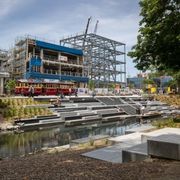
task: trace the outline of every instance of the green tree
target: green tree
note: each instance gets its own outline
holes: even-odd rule
[[[14,80],[8,80],[5,86],[6,89],[8,93],[13,93],[14,90],[16,85],[16,81]]]
[[[176,80],[174,79],[170,81],[169,81],[167,85],[168,86],[174,89],[176,88]]]
[[[108,87],[110,90],[114,90],[116,86],[116,84],[114,83],[110,83],[109,85],[108,83]]]
[[[143,83],[144,88],[147,88],[148,85],[156,85],[154,81],[151,79],[145,79],[144,78]]]
[[[174,84],[174,89],[175,87],[177,91],[180,95],[180,71],[176,73],[173,75],[173,79],[174,77],[172,84]]]
[[[134,84],[130,82],[129,84],[128,82],[128,86],[131,90],[132,89],[136,86]]]
[[[178,71],[174,76],[175,79],[177,83],[176,83],[178,88],[178,92],[180,92],[180,71]]]
[[[155,82],[151,79],[144,79],[143,82],[143,88],[145,91],[148,90],[148,85],[155,85],[156,86]]]
[[[148,84],[154,85],[156,83],[151,79],[145,79],[143,80],[143,84],[149,85]]]
[[[180,71],[175,72],[173,71],[168,71],[168,75],[172,76],[174,78],[166,84],[168,85],[166,86],[169,86],[174,89],[176,89],[179,94],[180,94]]]
[[[140,15],[143,17],[139,24],[140,25],[139,32],[137,39],[137,44],[132,47],[132,51],[127,54],[133,58],[137,68],[144,71],[148,69],[154,68],[160,70],[165,70],[170,69],[175,72],[179,71],[180,67],[179,59],[180,59],[180,0],[140,0],[139,5],[140,3],[141,10]]]
[[[88,88],[91,90],[94,90],[95,86],[95,84],[93,80],[89,80],[88,84]]]

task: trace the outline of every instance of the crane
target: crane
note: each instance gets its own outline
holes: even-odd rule
[[[85,42],[88,31],[89,25],[92,18],[93,17],[89,17],[88,20],[86,27],[85,34],[84,32],[84,37],[82,47],[83,51],[85,47],[84,48],[85,44]]]
[[[97,32],[98,25],[99,21],[97,19],[94,30],[94,34],[98,33]]]

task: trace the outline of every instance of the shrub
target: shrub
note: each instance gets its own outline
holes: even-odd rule
[[[12,120],[18,117],[19,118],[23,118],[28,117],[30,118],[35,116],[36,115],[45,115],[52,114],[49,110],[45,108],[35,107],[27,108],[29,107],[22,107],[25,105],[30,105],[37,104],[37,101],[35,104],[33,98],[23,98],[19,99],[13,98],[1,98],[0,101],[0,112],[5,120]]]
[[[172,127],[179,128],[180,126],[180,124],[176,122],[175,123],[173,118],[169,118],[169,119],[160,120],[159,122],[159,120],[152,123],[153,125],[159,128]]]

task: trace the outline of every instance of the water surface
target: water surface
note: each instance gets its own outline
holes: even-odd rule
[[[86,137],[94,135],[105,135],[114,136],[121,135],[125,134],[125,130],[134,127],[138,125],[136,122],[130,123],[114,123],[103,125],[95,124],[82,127],[76,127],[68,128],[61,125],[56,127],[36,130],[26,132],[18,134],[12,133],[4,134],[0,134],[0,157],[3,158],[18,156],[24,155],[30,153],[40,150],[43,148],[59,146],[65,145],[70,143],[71,141],[72,140]]]

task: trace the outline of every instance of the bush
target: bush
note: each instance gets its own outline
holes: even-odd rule
[[[174,123],[180,123],[180,117],[177,117],[173,119]]]
[[[169,118],[169,119],[160,120],[159,122],[159,120],[152,123],[153,125],[159,128],[172,127],[176,128],[180,128],[180,125],[178,121],[178,123],[174,121],[174,119],[173,118]]]
[[[5,120],[12,120],[18,117],[21,118],[29,118],[33,117],[37,115],[45,115],[52,114],[50,110],[46,108],[32,107],[31,108],[25,107],[22,106],[26,105],[34,105],[38,103],[36,102],[35,104],[33,98],[23,98],[19,99],[13,98],[1,98],[0,101],[0,112]]]

